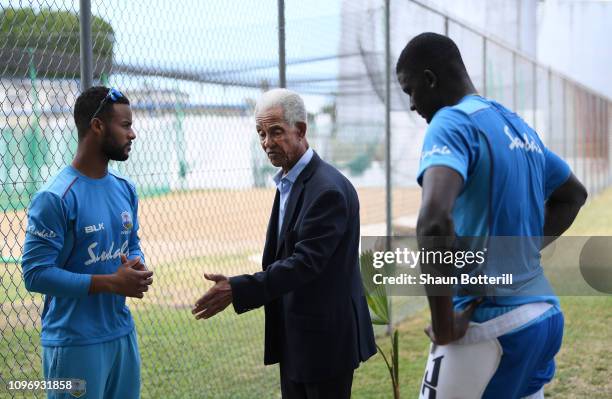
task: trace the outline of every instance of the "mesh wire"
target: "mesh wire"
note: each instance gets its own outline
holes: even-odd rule
[[[142,361],[142,394],[144,398],[195,397],[280,397],[276,367],[263,367],[263,313],[260,309],[238,317],[230,310],[206,322],[195,322],[189,311],[192,304],[209,286],[202,277],[205,271],[230,275],[258,271],[274,190],[270,178],[275,170],[268,164],[253,128],[252,108],[261,91],[278,85],[277,0],[246,2],[237,0],[128,2],[119,0],[94,0],[92,30],[95,82],[119,88],[131,99],[137,138],[129,161],[112,165],[136,183],[140,197],[141,240],[148,263],[155,271],[155,285],[143,300],[128,300],[136,322]],[[310,145],[351,179],[360,196],[362,235],[382,235],[385,231],[385,69],[391,68],[408,38],[422,31],[446,32],[458,43],[478,91],[514,109],[538,130],[548,146],[565,158],[592,193],[609,185],[612,102],[474,32],[412,2],[391,2],[391,65],[385,65],[384,6],[383,0],[309,1],[286,0],[287,87],[303,94],[308,108]],[[80,88],[78,1],[1,1],[0,93],[1,115],[0,208],[1,261],[0,278],[0,386],[11,380],[33,380],[42,377],[39,339],[42,296],[25,291],[19,263],[23,242],[27,207],[33,194],[74,157],[77,141],[71,110]],[[415,177],[426,123],[409,110],[409,101],[393,78],[391,86],[391,157],[393,229],[396,233],[413,232],[420,199]],[[394,319],[400,321],[424,303],[413,298],[395,298]],[[31,397],[34,393],[0,391],[0,397]]]

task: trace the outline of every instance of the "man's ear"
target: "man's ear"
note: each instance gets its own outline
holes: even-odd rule
[[[434,72],[428,69],[424,69],[424,75],[427,82],[427,86],[430,88],[435,88],[437,85],[437,77]]]
[[[307,124],[304,122],[296,122],[295,125],[298,130],[298,133],[300,138],[304,138],[306,133],[307,128]]]
[[[98,137],[102,135],[104,132],[104,123],[101,119],[96,117],[92,119],[90,125],[90,129],[93,134]]]

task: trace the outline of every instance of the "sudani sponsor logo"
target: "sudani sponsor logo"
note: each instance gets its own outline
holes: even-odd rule
[[[523,134],[523,139],[517,136],[513,136],[510,131],[509,127],[506,124],[504,127],[504,132],[510,141],[509,148],[511,150],[517,149],[516,148],[525,150],[527,152],[536,152],[540,154],[544,154],[540,147],[534,139],[530,139],[526,133]]]
[[[104,230],[104,224],[102,223],[97,224],[99,225],[95,225],[87,226],[85,228],[85,233],[88,234]]]
[[[446,145],[442,146],[444,147],[439,147],[438,145],[434,144],[432,148],[429,150],[423,152],[421,157],[421,161],[429,157],[437,154],[442,155],[448,155],[452,153]]]
[[[53,238],[57,237],[57,235],[54,231],[46,229],[40,229],[42,230],[37,229],[33,226],[29,226],[26,231],[30,234],[37,236],[41,238]]]
[[[118,258],[123,254],[129,257],[128,242],[127,240],[123,242],[120,248],[114,249],[115,243],[113,242],[111,243],[110,248],[99,253],[94,252],[95,248],[99,245],[97,241],[88,246],[88,252],[90,259],[84,262],[87,267],[88,266],[97,263],[101,261],[106,261]]]

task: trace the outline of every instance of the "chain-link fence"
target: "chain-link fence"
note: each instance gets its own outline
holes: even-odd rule
[[[410,37],[424,30],[446,33],[457,41],[478,91],[513,108],[537,129],[548,145],[566,159],[592,194],[609,185],[612,102],[466,25],[413,1],[392,1],[389,20],[385,18],[385,0],[284,1],[285,68],[279,61],[278,1],[198,0],[133,2],[118,0],[94,0],[91,5],[92,80],[121,89],[131,100],[137,137],[129,161],[112,165],[136,183],[140,196],[141,245],[156,276],[154,287],[143,300],[128,301],[137,325],[142,361],[142,394],[148,398],[191,397],[279,397],[277,368],[263,366],[263,313],[260,309],[238,317],[229,310],[206,322],[196,322],[190,313],[191,305],[209,286],[203,279],[204,271],[233,274],[258,271],[274,190],[270,177],[274,173],[258,143],[251,109],[262,90],[279,85],[279,70],[285,72],[287,87],[302,93],[308,106],[308,141],[322,157],[340,168],[357,187],[361,204],[362,235],[383,235],[387,226],[386,204],[392,203],[392,230],[402,233],[414,228],[420,193],[414,181],[425,122],[408,110],[408,101],[393,77],[387,106],[385,73]],[[0,207],[1,262],[0,277],[0,382],[41,378],[39,334],[42,296],[26,292],[19,267],[28,202],[39,187],[72,160],[77,144],[71,109],[80,90],[81,67],[79,2],[64,0],[4,1],[0,1],[0,94],[1,118]],[[423,303],[402,299],[393,308],[398,321]],[[385,159],[386,111],[390,116],[390,160]],[[390,28],[390,64],[385,61],[385,27]],[[386,196],[386,167],[391,169],[391,196]],[[0,397],[32,394],[0,391]]]

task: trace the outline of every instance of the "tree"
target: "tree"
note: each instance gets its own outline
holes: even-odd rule
[[[0,75],[17,75],[26,74],[32,56],[39,73],[52,75],[56,77],[78,77],[80,73],[79,63],[80,43],[80,29],[79,18],[77,14],[69,11],[56,11],[47,9],[37,10],[30,8],[4,8],[0,14]],[[114,32],[111,25],[99,17],[92,15],[92,31],[94,60],[97,65],[93,73],[97,76],[104,71],[108,72],[112,63],[112,58],[114,42]]]

